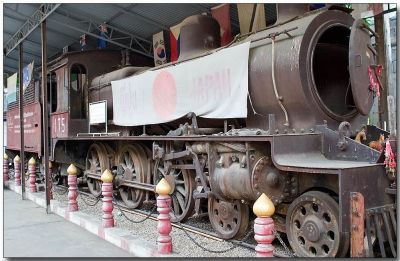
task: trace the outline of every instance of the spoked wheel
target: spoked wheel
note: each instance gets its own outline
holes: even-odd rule
[[[232,203],[210,196],[208,200],[208,209],[209,219],[211,224],[219,236],[224,239],[241,238],[245,233],[247,229],[249,220],[249,210],[248,206],[240,202],[240,200],[236,200]]]
[[[60,168],[61,168],[59,164],[54,163],[52,169],[52,181],[53,185],[61,185],[63,184],[63,180],[62,176],[60,172]]]
[[[170,194],[172,202],[171,205],[174,211],[175,215],[171,213],[171,221],[176,222],[185,221],[192,213],[194,206],[193,192],[194,188],[194,179],[191,175],[192,170],[174,169],[171,170],[169,175],[165,175],[164,166],[163,162],[158,159],[155,163],[153,179],[153,182],[156,186],[162,178],[165,178],[171,187],[173,192]]]
[[[331,197],[325,193],[317,191],[311,191],[305,193],[292,202],[288,210],[286,221],[286,231],[289,242],[296,254],[301,257],[343,257],[347,253],[349,245],[349,238],[345,235],[339,232],[338,214],[339,210],[338,203]]]
[[[144,159],[140,157],[140,154],[133,145],[127,145],[122,148],[118,157],[118,165],[121,170],[122,175],[125,180],[131,181],[144,182]],[[120,186],[119,190],[121,198],[128,208],[137,208],[141,206],[143,202],[145,194],[145,191],[138,189],[125,186]]]
[[[109,161],[107,155],[107,151],[103,145],[94,143],[89,148],[86,160],[86,172],[91,172],[89,173],[100,175],[101,176],[103,172],[107,169],[109,165]],[[93,196],[98,197],[101,195],[101,180],[88,177],[87,179],[87,183],[89,190]]]

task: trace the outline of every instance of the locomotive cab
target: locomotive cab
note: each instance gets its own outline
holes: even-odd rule
[[[48,64],[48,70],[51,75],[55,75],[55,82],[51,81],[49,96],[51,97],[50,101],[51,113],[50,111],[51,133],[51,138],[58,138],[75,136],[79,133],[88,133],[88,83],[96,76],[103,73],[108,72],[120,64],[121,56],[119,51],[107,51],[93,50],[84,52],[71,52],[65,54]]]

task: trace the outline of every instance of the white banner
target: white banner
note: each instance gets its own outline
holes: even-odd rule
[[[114,124],[122,126],[133,126],[163,123],[175,120],[193,111],[199,117],[220,119],[231,118],[247,118],[248,69],[248,59],[250,42],[246,42],[237,46],[221,50],[213,54],[194,60],[178,64],[174,66],[153,71],[148,71],[138,75],[112,82],[113,106],[113,118]]]

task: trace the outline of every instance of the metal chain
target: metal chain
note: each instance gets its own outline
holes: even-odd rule
[[[90,196],[85,194],[81,191],[80,192],[77,185],[77,188],[78,196],[81,195],[83,195],[87,197],[92,200],[97,200],[93,203],[89,203],[83,198],[85,197],[80,197],[85,204],[91,207],[96,206],[101,199],[101,197],[100,196],[96,198],[94,198]]]
[[[178,222],[173,222],[178,224],[180,229],[183,230],[186,235],[195,245],[208,252],[220,254],[221,253],[225,253],[234,249],[239,246],[237,245],[233,245],[229,248],[224,250],[214,250],[208,249],[199,244],[195,239],[190,236],[188,232],[184,229],[180,222],[176,221]],[[254,231],[250,230],[249,230],[247,234],[242,238],[242,242],[248,239],[248,238],[252,233]],[[177,219],[176,215],[174,211],[170,205],[169,206],[167,199],[166,202],[171,211],[176,219]]]
[[[59,192],[58,188],[59,190],[59,188],[55,187],[56,186],[53,186],[53,190],[59,195],[65,195],[68,191],[68,187],[67,189],[66,187],[64,192]]]
[[[290,250],[280,236],[278,232],[274,229],[272,231],[275,237],[276,238],[277,238],[280,243],[284,248],[285,251],[284,252],[290,257],[294,257],[296,256],[295,253]]]
[[[116,205],[119,210],[125,218],[129,221],[133,223],[141,223],[145,221],[150,218],[150,217],[155,211],[157,207],[155,206],[153,206],[153,207],[149,213],[142,220],[138,221],[133,220],[126,216],[126,215],[122,209],[121,209],[119,204],[117,202],[113,194],[112,198],[113,196],[113,201],[114,205]]]
[[[11,180],[15,179],[15,173],[14,169],[9,169],[9,173],[8,173],[10,181]]]

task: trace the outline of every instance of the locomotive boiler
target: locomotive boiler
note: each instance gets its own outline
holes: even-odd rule
[[[162,177],[171,185],[172,207],[176,215],[173,220],[184,221],[190,217],[207,213],[212,227],[223,239],[240,238],[247,232],[250,218],[249,208],[262,193],[266,194],[277,208],[274,217],[276,230],[286,234],[291,247],[298,256],[334,257],[348,254],[350,231],[350,192],[358,192],[364,195],[366,210],[392,205],[394,201],[385,191],[389,186],[380,152],[367,146],[368,142],[389,134],[373,126],[366,126],[366,116],[370,110],[377,90],[370,86],[369,73],[376,69],[376,53],[369,39],[373,33],[363,21],[353,19],[349,9],[333,6],[306,13],[302,4],[286,9],[284,5],[277,4],[277,22],[263,30],[239,36],[229,45],[220,48],[219,25],[213,18],[201,15],[187,18],[181,26],[181,53],[178,61],[150,69],[146,64],[132,66],[125,63],[118,70],[112,70],[113,63],[104,71],[85,76],[87,87],[83,83],[74,88],[70,79],[82,79],[81,72],[97,72],[96,64],[85,63],[85,52],[79,54],[81,61],[49,64],[62,72],[66,69],[69,82],[57,81],[57,85],[68,93],[57,92],[57,102],[65,99],[65,108],[50,115],[52,119],[64,114],[65,132],[52,125],[51,146],[51,158],[57,165],[56,175],[62,177],[68,164],[75,163],[81,170],[79,180],[97,197],[101,192],[101,173],[109,168],[115,177],[114,185],[127,207],[137,208],[154,200],[154,187]],[[210,105],[212,97],[182,100],[179,92],[164,82],[172,82],[177,85],[196,70],[212,70],[202,62],[217,56],[229,64],[244,63],[246,74],[234,74],[232,70],[219,71],[193,82],[194,87],[189,84],[183,89],[184,93],[197,88],[218,95],[218,100]],[[89,124],[88,104],[107,100],[108,132],[102,124]],[[226,52],[248,45],[248,58],[235,60],[238,56],[226,57]],[[366,141],[358,142],[353,139],[362,128],[368,133]],[[226,87],[225,80],[235,78],[237,84]],[[242,113],[238,108],[245,106],[245,117],[228,117]],[[160,75],[162,90],[154,83]],[[170,75],[181,75],[172,81]],[[163,96],[153,92],[155,87]],[[80,113],[71,115],[78,107]],[[152,120],[157,115],[160,121]],[[184,112],[189,107],[195,109]],[[225,101],[238,101],[230,104]]]

